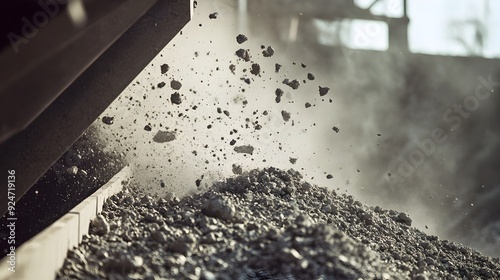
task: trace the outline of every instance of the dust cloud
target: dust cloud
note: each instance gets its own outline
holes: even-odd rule
[[[498,218],[499,176],[495,169],[499,162],[500,132],[496,123],[499,100],[495,93],[482,101],[468,117],[461,117],[459,127],[454,104],[462,104],[486,80],[500,81],[497,74],[498,62],[476,58],[433,57],[413,54],[349,50],[316,44],[314,24],[301,20],[297,32],[291,32],[289,27],[294,22],[244,13],[235,1],[199,1],[192,20],[129,86],[101,117],[114,117],[114,124],[96,123],[110,143],[108,149],[124,154],[135,169],[135,180],[152,192],[161,195],[172,193],[181,196],[209,186],[213,181],[232,176],[235,166],[244,170],[274,166],[284,169],[294,168],[314,183],[354,195],[366,203],[408,212],[417,227],[429,233],[465,243],[491,255],[500,252],[500,228]],[[422,141],[433,139],[433,130],[441,128],[447,140],[436,144],[431,152],[424,154],[422,163],[418,157]],[[154,142],[154,136],[160,131],[176,137],[170,141]],[[402,164],[418,159],[417,163],[409,173],[400,172]],[[241,48],[248,51],[251,61],[245,62],[234,53]],[[240,153],[234,147],[252,147],[251,153]],[[450,108],[455,121],[447,121],[443,116]],[[284,92],[280,102],[276,103],[276,91],[279,87]],[[329,87],[330,91],[324,96],[320,95],[319,87]],[[170,86],[173,79],[183,85],[176,90]],[[270,45],[275,52],[271,57],[263,53]],[[243,33],[249,39],[239,44],[237,36]],[[285,79],[300,83],[292,87],[284,83]],[[288,122],[283,119],[282,110],[291,114]],[[476,236],[486,236],[486,240],[478,240]],[[283,65],[277,74],[276,64]],[[258,72],[251,64],[259,64]],[[172,103],[174,93],[177,101]]]

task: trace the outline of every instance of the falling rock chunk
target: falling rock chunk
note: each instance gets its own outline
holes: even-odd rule
[[[230,70],[232,74],[235,74],[236,66],[233,64],[232,63],[229,67]]]
[[[108,233],[110,229],[109,223],[106,220],[102,215],[98,215],[92,222],[91,220],[90,228],[90,232],[97,235],[102,236]]]
[[[325,177],[328,179],[332,179],[333,177],[333,175],[329,174]]]
[[[76,175],[78,172],[78,167],[76,166],[70,166],[72,167],[68,167],[66,170],[66,173],[70,175]]]
[[[311,73],[308,73],[307,76],[308,79],[312,81],[313,80],[315,80],[315,76]]]
[[[393,219],[397,222],[402,223],[408,226],[411,226],[412,222],[412,219],[405,213],[401,212]]]
[[[284,79],[283,82],[283,84],[285,84],[289,86],[293,89],[295,90],[299,88],[300,84],[300,82],[299,81],[295,79],[291,81],[288,79]]]
[[[248,40],[248,37],[242,34],[239,34],[236,38],[237,42],[240,44],[241,44]]]
[[[157,84],[158,89],[159,88],[163,88],[166,84],[165,82],[161,82]]]
[[[250,145],[246,145],[242,146],[238,146],[234,147],[234,151],[238,153],[250,154],[251,155],[253,154],[254,148]]]
[[[203,206],[201,210],[203,214],[207,216],[224,220],[231,220],[234,216],[235,210],[231,203],[222,197],[220,196],[215,196],[208,199]]]
[[[329,91],[331,89],[327,87],[323,87],[319,86],[319,95],[322,96],[326,95]]]
[[[254,63],[253,65],[252,63],[252,68],[250,72],[254,75],[258,75],[260,72],[260,65],[256,63]]]
[[[172,89],[177,90],[179,90],[182,86],[182,85],[179,81],[173,80],[172,80],[170,84]]]
[[[334,126],[332,129],[337,133],[339,133],[340,129],[338,127]]]
[[[145,126],[144,129],[146,131],[151,131],[152,129],[151,125],[149,124]]]
[[[282,66],[281,64],[276,63],[275,66],[275,72],[278,73],[279,73],[280,70]]]
[[[284,93],[282,89],[278,88],[277,88],[275,92],[276,96],[275,101],[277,102],[275,103],[280,103],[281,101],[281,97],[282,97]]]
[[[174,104],[179,105],[183,102],[182,101],[180,94],[177,92],[176,92],[171,95],[171,103]]]
[[[289,160],[291,164],[295,164],[297,162],[297,158],[294,158],[290,157]]]
[[[284,121],[287,122],[290,120],[291,116],[291,114],[290,113],[283,110],[282,109],[281,114],[282,116]]]
[[[209,14],[209,19],[217,19],[218,15],[218,13],[216,12]]]
[[[305,108],[310,108],[312,105],[308,102],[305,103]]]
[[[237,50],[235,54],[240,58],[247,62],[250,61],[250,56],[247,50],[243,49],[238,49],[240,50]]]
[[[175,132],[171,131],[161,131],[159,130],[153,138],[153,141],[159,143],[163,143],[172,141],[176,139],[176,135]]]
[[[236,175],[242,174],[243,171],[241,165],[236,164],[232,164],[232,172]]]
[[[262,52],[264,56],[265,57],[269,57],[273,56],[275,51],[274,50],[271,46],[268,46],[267,49],[262,51]]]
[[[169,69],[169,65],[167,64],[163,64],[159,67],[161,67],[161,74],[163,74],[167,73]]]
[[[114,123],[114,117],[111,117],[105,116],[102,118],[102,122],[108,125],[110,125]]]
[[[288,84],[291,88],[295,90],[299,88],[300,84],[301,83],[297,80],[295,79],[293,80]]]

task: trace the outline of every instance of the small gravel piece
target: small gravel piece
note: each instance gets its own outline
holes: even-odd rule
[[[277,63],[275,65],[275,72],[278,73],[279,73],[279,72],[282,67],[282,65]]]
[[[308,73],[307,76],[308,79],[312,81],[313,80],[315,80],[315,76],[311,73]]]
[[[276,103],[280,103],[281,101],[281,97],[283,96],[284,92],[282,89],[278,88],[277,88],[275,92],[276,97],[275,99]]]
[[[256,63],[254,63],[253,65],[252,63],[252,68],[250,72],[254,75],[259,75],[260,73],[260,65]]]
[[[241,165],[236,164],[232,164],[232,172],[236,175],[238,175],[242,174],[243,171]]]
[[[248,37],[242,34],[239,34],[236,38],[238,44],[241,44],[248,40]]]
[[[312,105],[308,102],[305,103],[305,108],[310,108]]]
[[[233,218],[235,210],[231,203],[227,200],[220,196],[212,196],[207,200],[202,208],[202,213],[209,217],[211,217],[224,220],[229,221]]]
[[[289,85],[291,88],[295,90],[299,88],[300,84],[301,83],[297,80],[295,79],[291,81]]]
[[[281,113],[282,116],[284,121],[287,122],[290,120],[291,116],[291,114],[289,112],[282,110]]]
[[[273,56],[275,52],[273,48],[270,46],[268,46],[267,49],[263,50],[262,53],[264,57],[269,57]]]
[[[326,95],[329,91],[331,89],[327,87],[323,87],[319,86],[319,95],[322,96]]]
[[[66,173],[70,175],[74,175],[73,176],[77,174],[79,169],[78,168],[77,166],[70,166],[72,167],[68,167],[66,170]]]
[[[163,131],[159,130],[155,135],[153,138],[153,141],[159,143],[171,142],[172,141],[176,139],[176,135],[175,132],[171,131]]]
[[[179,89],[183,86],[182,85],[179,81],[173,80],[172,80],[170,84],[172,89],[177,90],[181,90]]]
[[[249,145],[245,145],[243,146],[238,146],[234,147],[234,151],[238,153],[241,153],[248,154],[252,155],[254,150],[253,146]]]
[[[409,226],[411,226],[412,220],[406,213],[400,213],[393,219],[397,222],[399,222]]]
[[[300,82],[299,81],[295,79],[291,81],[288,79],[284,79],[283,82],[283,84],[285,84],[289,86],[293,89],[295,90],[299,88],[300,84]]]
[[[171,103],[173,104],[180,105],[182,103],[182,99],[179,93],[177,92],[176,92],[171,95]]]
[[[242,49],[238,49],[235,54],[240,58],[245,61],[247,62],[250,61],[250,56],[248,50]]]
[[[114,123],[114,117],[104,116],[102,119],[102,121],[104,124],[111,125]]]
[[[332,129],[337,133],[339,133],[340,129],[338,127],[334,126]]]
[[[218,15],[218,13],[216,12],[209,14],[209,19],[217,19]]]
[[[170,69],[168,64],[163,64],[160,66],[161,70],[161,74],[166,74],[168,71]]]
[[[106,234],[110,231],[110,225],[102,215],[99,215],[92,221],[91,222],[89,230],[92,233],[90,234],[95,234],[99,236],[102,236]]]
[[[165,82],[161,82],[157,84],[157,87],[161,89],[162,88],[167,84]]]

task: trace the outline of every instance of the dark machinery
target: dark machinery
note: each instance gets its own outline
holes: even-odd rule
[[[193,6],[191,0],[111,0],[107,1],[89,0],[21,0],[17,1],[3,1],[0,5],[0,158],[0,170],[4,173],[2,186],[7,184],[7,170],[15,170],[15,201],[19,200],[50,167],[83,133],[127,86],[182,28],[191,19]],[[8,199],[6,186],[0,196],[0,208],[2,216],[6,211]]]
[[[391,17],[383,15],[375,15],[370,11],[372,7],[382,1],[380,0],[375,0],[366,8],[361,8],[356,5],[353,0],[342,0],[334,1],[322,0],[300,1],[278,0],[266,2],[266,6],[262,4],[262,0],[257,1],[249,1],[249,11],[254,14],[271,16],[274,19],[281,17],[297,16],[300,15],[301,20],[319,19],[327,21],[332,21],[344,19],[351,19],[375,21],[387,23],[388,29],[389,51],[408,53],[408,33],[409,19],[407,13],[407,0],[401,0],[402,17]]]

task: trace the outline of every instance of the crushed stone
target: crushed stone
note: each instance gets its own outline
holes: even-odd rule
[[[153,138],[153,141],[159,143],[171,142],[172,141],[176,139],[176,135],[174,131],[163,131],[159,130],[155,135]]]
[[[82,244],[70,252],[57,276],[57,279],[269,279],[500,279],[500,259],[482,255],[476,251],[452,242],[428,235],[410,226],[410,219],[405,213],[366,206],[349,196],[305,182],[300,173],[291,169],[286,171],[271,167],[261,170],[254,170],[215,183],[207,190],[179,199],[174,196],[155,198],[143,192],[140,187],[125,187],[124,191],[113,196],[105,203],[101,215],[91,224],[89,236],[85,236]]]

